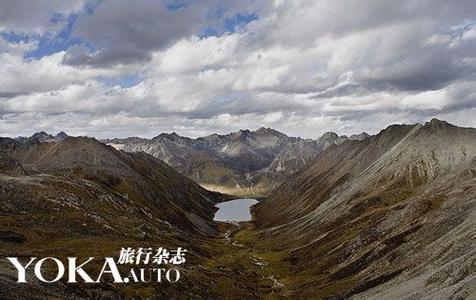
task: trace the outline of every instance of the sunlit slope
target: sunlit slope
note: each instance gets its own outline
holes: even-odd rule
[[[296,284],[310,294],[347,296],[364,292],[368,295],[404,296],[409,295],[420,296],[430,294],[467,296],[474,283],[474,237],[476,233],[475,203],[476,193],[476,129],[462,128],[435,119],[423,125],[396,125],[388,127],[377,135],[362,141],[349,141],[330,147],[318,156],[310,166],[291,178],[270,197],[259,203],[255,210],[256,224],[263,247],[286,250],[289,256],[287,260],[292,265],[290,273],[296,273]]]

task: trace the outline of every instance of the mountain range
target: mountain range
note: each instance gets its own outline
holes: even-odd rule
[[[0,259],[0,298],[100,298],[141,297],[230,298],[385,299],[471,299],[476,295],[475,245],[476,227],[476,129],[459,127],[434,119],[424,124],[392,125],[373,136],[340,137],[333,133],[327,133],[316,141],[290,137],[268,128],[192,139],[164,133],[153,139],[129,138],[125,140],[105,140],[110,146],[93,138],[41,133],[29,138],[0,138],[0,257],[16,256],[95,257],[116,256],[122,247],[183,247],[188,249],[187,264],[180,268],[184,277],[177,283],[153,285],[69,284],[43,284],[37,281],[18,287],[14,282],[16,273]],[[224,170],[234,175],[230,178],[269,186],[277,185],[252,208],[253,221],[238,224],[214,222],[215,204],[232,199],[227,195],[207,190],[192,180],[222,184]]]
[[[265,195],[281,184],[288,176],[296,172],[311,161],[316,155],[331,145],[341,143],[346,140],[361,140],[369,136],[366,132],[348,137],[329,132],[316,140],[291,137],[272,129],[263,127],[255,131],[243,130],[224,135],[214,134],[194,139],[180,136],[175,133],[163,133],[151,139],[136,138],[114,139],[101,140],[105,143],[118,149],[130,152],[145,152],[163,161],[208,189],[236,195]]]
[[[26,137],[22,136],[15,138],[16,141],[22,143],[41,142],[54,142],[61,141],[68,137],[66,133],[62,131],[56,134],[57,135],[52,135],[43,131],[42,131],[35,133],[30,137]]]

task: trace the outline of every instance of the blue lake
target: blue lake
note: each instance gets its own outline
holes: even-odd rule
[[[252,217],[250,211],[250,207],[259,202],[254,199],[237,199],[217,204],[216,207],[220,209],[215,213],[214,221],[235,221],[239,222],[244,221],[250,221]]]

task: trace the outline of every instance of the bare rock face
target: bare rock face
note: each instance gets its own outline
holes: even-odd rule
[[[175,133],[163,133],[150,140],[138,138],[114,139],[102,141],[116,148],[129,152],[145,152],[163,161],[199,183],[212,189],[218,187],[254,194],[266,194],[278,186],[291,174],[296,172],[311,161],[317,154],[332,144],[337,144],[349,139],[363,139],[368,136],[364,134],[350,137],[340,136],[334,133],[327,133],[317,140],[289,137],[275,130],[268,128],[261,128],[255,131],[243,130],[225,135],[219,135],[215,134],[195,139],[180,136]]]
[[[376,135],[360,141],[348,141],[329,147],[317,156],[311,165],[288,180],[271,196],[258,204],[254,212],[261,246],[287,252],[287,261],[291,262],[299,290],[307,296],[373,298],[377,299],[437,297],[448,298],[464,298],[475,293],[476,280],[474,267],[476,226],[476,129],[458,127],[435,119],[422,125],[392,125]]]

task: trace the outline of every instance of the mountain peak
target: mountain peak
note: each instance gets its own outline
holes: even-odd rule
[[[338,137],[338,135],[334,132],[327,132],[323,134],[320,138],[321,139],[337,139]]]
[[[44,131],[40,131],[35,133],[31,136],[29,137],[23,137],[21,136],[16,138],[15,140],[22,143],[31,143],[56,142],[61,141],[69,137],[66,133],[62,131],[57,134],[54,136]]]
[[[50,137],[51,135],[44,131],[40,131],[35,133],[32,135],[32,138],[45,137]]]
[[[436,127],[434,126],[441,127],[445,127],[452,126],[451,124],[443,120],[440,120],[436,118],[434,118],[424,124],[426,125],[424,126],[429,126]]]
[[[63,131],[61,131],[55,135],[55,138],[59,140],[62,140],[70,136],[68,135]]]
[[[20,136],[15,139],[19,142],[25,143],[34,142],[50,142],[55,140],[55,137],[44,131],[40,131],[35,133],[31,136],[29,137],[24,137]]]
[[[245,137],[250,135],[251,133],[251,131],[247,129],[240,129],[240,130],[231,134],[232,136],[237,137]]]
[[[359,134],[354,134],[349,137],[349,139],[354,140],[363,140],[371,136],[366,132],[363,132]]]
[[[173,133],[161,133],[153,139],[160,138],[166,138],[172,140],[176,140],[182,137],[180,136],[175,132],[171,132]]]
[[[277,131],[271,128],[267,127],[260,127],[260,128],[255,131],[258,132],[277,132]]]
[[[261,127],[255,131],[254,132],[255,134],[262,135],[270,135],[283,137],[287,137],[286,135],[274,129],[266,127]]]

